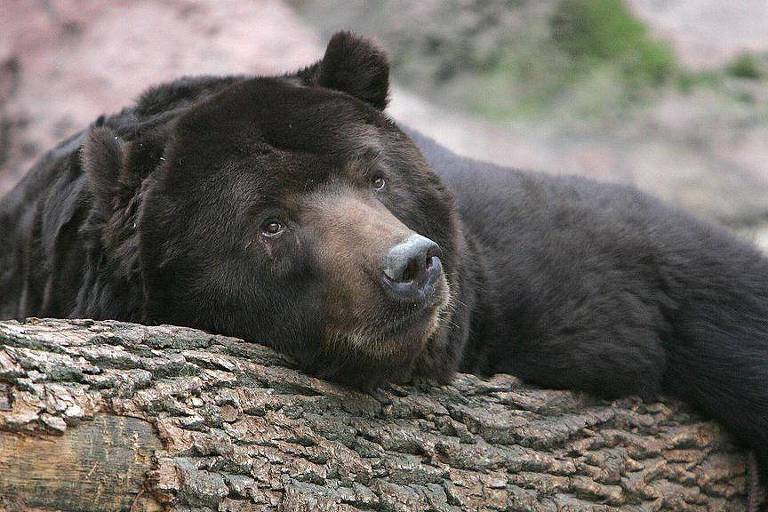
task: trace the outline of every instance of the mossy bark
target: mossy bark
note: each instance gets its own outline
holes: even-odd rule
[[[531,388],[504,374],[488,380],[460,374],[451,386],[395,386],[368,395],[307,376],[267,347],[170,325],[151,327],[114,322],[33,319],[24,323],[0,322],[0,511],[32,510],[129,511],[372,510],[523,510],[527,511],[584,510],[745,510],[746,459],[715,423],[704,421],[673,400],[647,404],[633,399],[604,402],[580,394]]]

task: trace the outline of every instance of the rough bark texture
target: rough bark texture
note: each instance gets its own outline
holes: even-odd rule
[[[607,403],[574,393],[533,389],[504,374],[487,381],[461,374],[451,386],[395,386],[368,396],[316,379],[290,368],[290,362],[263,346],[185,328],[105,322],[32,319],[25,323],[0,322],[0,510],[152,511],[341,510],[713,510],[743,510],[745,506],[745,459],[713,422],[705,422],[675,402],[644,403],[629,399]]]

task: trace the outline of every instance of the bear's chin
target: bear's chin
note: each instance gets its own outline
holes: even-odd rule
[[[366,391],[375,389],[387,383],[403,383],[412,380],[416,362],[435,336],[439,336],[443,307],[436,307],[423,318],[398,332],[397,335],[366,334],[364,330],[334,334],[323,344],[323,348],[312,361],[304,361],[303,365],[306,371],[319,377]]]
[[[365,352],[374,360],[395,365],[409,363],[416,359],[426,347],[429,341],[439,329],[440,309],[436,308],[418,321],[390,334],[382,339],[368,339],[352,340],[361,351]]]

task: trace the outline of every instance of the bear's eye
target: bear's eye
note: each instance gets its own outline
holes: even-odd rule
[[[378,176],[374,178],[372,183],[375,190],[379,191],[384,189],[386,185],[386,181],[383,177],[379,176]]]
[[[274,219],[270,219],[261,224],[261,231],[264,236],[269,237],[274,237],[280,235],[284,231],[285,227],[280,221]]]

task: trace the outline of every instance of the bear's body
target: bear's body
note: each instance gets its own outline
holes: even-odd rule
[[[412,130],[410,134],[429,162],[456,195],[465,235],[481,260],[483,272],[482,292],[474,313],[461,370],[478,374],[511,373],[540,386],[584,390],[608,397],[636,394],[650,398],[662,392],[680,397],[722,421],[758,450],[762,465],[768,464],[768,261],[756,248],[721,229],[670,207],[630,187],[597,183],[578,177],[557,177],[527,173],[461,158]]]
[[[386,61],[375,47],[346,33],[334,37],[323,61],[292,76],[264,79],[239,77],[184,80],[149,91],[135,107],[103,120],[49,152],[0,204],[0,319],[33,316],[110,318],[147,323],[177,323],[266,343],[295,357],[309,372],[363,386],[423,375],[446,382],[457,369],[482,374],[509,372],[538,385],[589,391],[602,396],[675,394],[721,421],[756,453],[765,478],[768,470],[768,261],[751,245],[633,189],[576,178],[530,174],[458,157],[417,132],[403,133],[381,113],[387,96]],[[399,262],[402,252],[420,245],[424,251]]]

